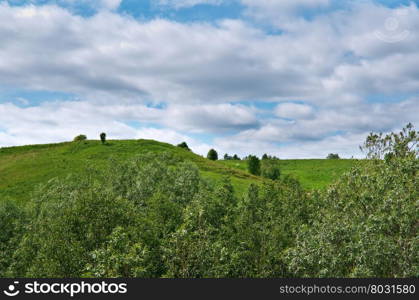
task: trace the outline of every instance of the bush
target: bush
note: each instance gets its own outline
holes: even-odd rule
[[[213,160],[214,161],[218,160],[218,154],[214,149],[210,149],[207,155],[207,157],[209,160]]]
[[[247,159],[248,166],[248,170],[251,174],[259,176],[261,173],[260,161],[258,157],[251,155],[249,155]]]
[[[14,259],[13,257],[18,247],[24,231],[24,226],[26,222],[24,210],[11,199],[0,199],[0,278],[9,277],[7,271],[10,265],[13,263]]]
[[[317,205],[318,209],[312,218],[312,225],[303,227],[298,235],[293,248],[288,251],[286,260],[290,271],[294,271],[296,276],[303,277],[417,277],[419,273],[419,250],[417,218],[418,205],[417,172],[419,168],[418,153],[419,134],[410,127],[404,130],[401,134],[382,135],[371,134],[363,148],[371,159],[364,162],[345,175],[334,185],[320,195]],[[386,153],[393,153],[391,159],[381,160]],[[409,145],[408,149],[403,145]]]
[[[77,136],[73,139],[74,142],[78,142],[87,140],[87,136],[82,134]]]
[[[270,159],[263,159],[261,163],[261,176],[272,180],[276,180],[280,178],[280,169],[279,162],[278,160]]]
[[[184,149],[185,149],[189,151],[191,151],[191,150],[187,144],[186,142],[183,142],[179,144],[176,146]]]
[[[329,155],[328,153],[327,159],[340,159],[339,155],[337,154],[330,153]]]
[[[101,132],[100,137],[102,144],[105,144],[106,142],[106,133],[102,133]]]

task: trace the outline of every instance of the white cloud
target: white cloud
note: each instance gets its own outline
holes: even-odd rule
[[[82,132],[93,136],[102,131],[119,138],[132,138],[142,134],[160,139],[186,139],[189,133],[235,134],[215,139],[213,146],[223,151],[247,153],[251,151],[277,151],[278,143],[286,142],[288,146],[282,145],[282,153],[316,153],[333,152],[320,147],[331,146],[359,144],[358,138],[372,130],[399,128],[406,123],[418,121],[418,99],[411,95],[419,95],[419,60],[418,47],[419,11],[416,5],[393,9],[370,3],[351,6],[350,10],[330,12],[306,20],[295,16],[300,9],[315,9],[328,6],[330,1],[256,1],[244,0],[250,13],[258,13],[270,22],[275,21],[275,14],[281,9],[279,28],[286,30],[280,35],[269,34],[245,20],[224,20],[217,23],[182,23],[160,19],[143,22],[114,12],[120,1],[95,1],[99,12],[88,18],[78,16],[65,9],[50,5],[15,7],[0,3],[0,87],[69,93],[85,100],[75,105],[70,102],[23,108],[10,104],[0,104],[0,145],[6,145],[67,140]],[[246,100],[280,103],[276,110],[261,112],[257,109],[233,103]],[[374,34],[378,31],[393,36],[408,29],[411,35],[397,43],[387,43]],[[369,97],[380,97],[386,100],[393,95],[401,95],[411,99],[399,103],[375,104],[367,102]],[[145,127],[141,130],[127,125],[129,121],[159,124],[163,129]],[[400,20],[398,30],[388,30],[385,25],[387,19],[395,16]],[[192,139],[191,143],[203,149],[209,145]],[[163,109],[149,107],[144,103],[165,104]],[[296,145],[304,145],[304,152],[298,152]],[[295,121],[279,120],[275,117],[287,118]],[[288,103],[303,101],[308,105]],[[253,139],[259,143],[252,146]]]
[[[147,123],[152,122],[162,117],[158,110],[139,105],[131,106],[113,105],[98,107],[90,102],[76,102],[54,102],[46,103],[40,106],[22,108],[10,103],[0,104],[1,125],[0,130],[0,147],[17,145],[51,143],[56,142],[69,141],[79,134],[86,134],[89,139],[99,139],[99,132],[106,132],[109,139],[152,139],[173,144],[177,144],[185,140],[195,152],[204,155],[211,146],[171,129],[149,127]],[[128,125],[129,121],[136,121],[144,124],[138,128]]]
[[[312,107],[308,105],[299,104],[291,103],[286,103],[276,106],[278,107],[274,110],[277,116],[282,118],[297,119],[308,119],[313,117],[314,115],[314,111]]]
[[[182,8],[188,7],[192,7],[198,5],[206,4],[209,5],[219,5],[226,1],[224,0],[157,0],[158,5],[165,6],[173,7],[177,9]]]

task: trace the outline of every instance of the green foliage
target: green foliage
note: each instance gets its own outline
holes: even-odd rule
[[[295,271],[297,276],[312,277],[404,277],[419,276],[419,258],[417,254],[419,249],[418,230],[417,224],[419,204],[418,175],[419,165],[417,149],[410,147],[406,149],[405,144],[415,145],[418,141],[417,135],[411,134],[396,137],[392,134],[387,136],[379,135],[370,135],[367,140],[365,148],[369,157],[376,158],[382,157],[386,152],[393,154],[391,159],[387,160],[374,159],[356,167],[320,196],[318,213],[313,217],[312,225],[303,227],[296,240],[296,246],[288,250],[287,259],[289,270]],[[389,141],[395,141],[390,147],[383,149]]]
[[[339,155],[338,154],[330,153],[329,155],[328,153],[327,159],[340,159]]]
[[[91,262],[86,264],[84,277],[105,278],[126,277],[148,277],[153,275],[148,269],[147,263],[151,256],[150,251],[134,238],[136,234],[132,235],[128,233],[121,227],[116,227],[109,236],[108,240],[104,243],[102,247],[91,252]]]
[[[416,131],[411,123],[410,123],[398,133],[391,133],[384,136],[383,133],[375,134],[377,133],[370,133],[365,142],[360,148],[364,152],[365,152],[368,158],[375,159],[384,159],[382,158],[390,159],[394,157],[407,157],[412,156],[417,158],[418,155],[419,145],[418,141],[419,137],[419,131]]]
[[[13,263],[13,256],[17,249],[23,234],[24,228],[26,221],[25,217],[25,213],[22,208],[10,199],[5,199],[2,201],[0,201],[0,278],[8,276],[7,272],[8,267]]]
[[[268,179],[275,180],[279,179],[281,174],[280,169],[280,165],[278,160],[270,159],[262,159],[261,164],[261,176]]]
[[[78,142],[87,140],[87,136],[82,134],[77,136],[73,139],[74,142]]]
[[[218,160],[218,152],[217,154],[216,150],[212,149],[210,149],[207,155],[207,158],[210,160],[214,161]]]
[[[212,181],[203,177],[197,165],[181,156],[163,152],[144,153],[123,161],[114,159],[101,168],[95,167],[65,178],[51,180],[38,188],[24,208],[12,200],[4,199],[0,202],[0,277],[161,277],[204,278],[208,277],[261,278],[295,277],[419,277],[418,202],[418,164],[417,135],[403,133],[403,135],[378,137],[367,151],[374,158],[358,164],[326,190],[306,192],[292,176],[282,176],[276,180],[265,180],[248,186],[246,193],[238,194],[233,183],[237,178],[222,177]],[[265,159],[262,164],[272,162],[283,165],[283,161]],[[389,140],[394,143],[384,151],[381,147]],[[186,156],[193,153],[177,149]],[[390,157],[377,159],[389,153]],[[87,147],[76,151],[86,151]]]
[[[104,144],[106,143],[106,133],[101,133],[100,136],[101,143]]]
[[[224,165],[221,161],[213,162],[191,152],[169,144],[150,140],[120,140],[109,143],[104,148],[100,141],[91,140],[78,143],[65,143],[42,145],[35,145],[5,148],[0,148],[0,199],[7,197],[22,203],[30,201],[31,194],[37,185],[45,183],[54,178],[64,179],[71,174],[82,176],[85,171],[85,166],[91,164],[100,170],[105,168],[109,159],[114,158],[115,165],[127,161],[140,154],[150,153],[158,155],[167,152],[181,160],[188,161],[196,164],[204,177],[213,180],[217,180],[223,176],[227,175],[231,177],[237,193],[243,193],[251,183],[262,181],[244,171]]]
[[[186,142],[183,142],[179,144],[176,146],[184,149],[185,149],[189,151],[191,151],[191,150],[187,144]]]
[[[249,173],[255,175],[259,175],[261,174],[261,170],[260,161],[258,157],[251,155],[249,155],[247,159],[248,169]]]

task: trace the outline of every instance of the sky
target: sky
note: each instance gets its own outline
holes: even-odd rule
[[[99,139],[100,132],[106,132],[109,139],[153,139],[174,144],[186,141],[194,152],[204,155],[214,147],[220,154],[259,155],[266,153],[283,158],[324,158],[329,153],[338,153],[342,157],[364,157],[359,149],[369,132],[387,132],[399,130],[408,123],[419,125],[419,1],[380,0],[117,0],[0,0],[0,147],[68,141],[78,134],[86,134],[89,139]]]

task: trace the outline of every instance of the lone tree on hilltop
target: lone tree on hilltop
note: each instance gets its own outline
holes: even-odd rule
[[[327,159],[340,159],[339,155],[337,154],[330,153],[329,155],[328,153]]]
[[[210,149],[207,155],[207,157],[209,160],[213,160],[214,161],[218,160],[218,154],[216,150],[212,149]]]
[[[101,132],[100,137],[102,144],[105,144],[106,142],[106,133],[102,133]]]

